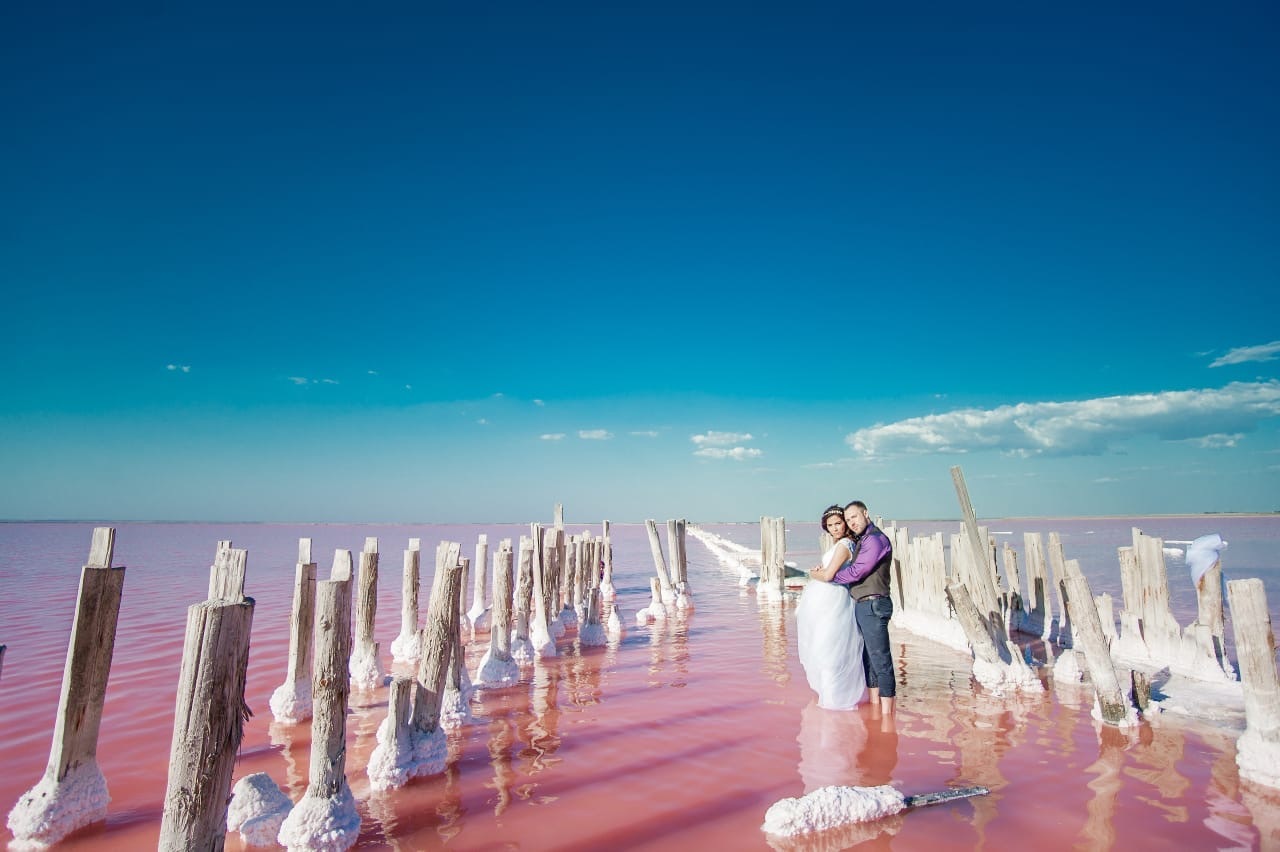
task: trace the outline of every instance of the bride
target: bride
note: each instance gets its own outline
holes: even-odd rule
[[[822,564],[809,570],[810,577],[796,611],[799,657],[810,685],[818,694],[818,705],[824,709],[842,710],[853,709],[864,696],[865,678],[863,667],[863,641],[855,619],[854,602],[845,586],[830,582],[837,572],[853,559],[854,541],[844,519],[842,507],[835,504],[824,511],[821,520],[822,527],[835,539],[835,544],[823,555]]]

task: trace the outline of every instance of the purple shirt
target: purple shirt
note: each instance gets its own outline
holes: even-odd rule
[[[853,560],[840,568],[834,576],[831,582],[846,585],[858,582],[870,575],[886,555],[891,553],[891,545],[887,536],[872,524],[869,524],[862,536],[858,539]]]

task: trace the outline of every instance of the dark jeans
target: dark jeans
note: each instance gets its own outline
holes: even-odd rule
[[[896,679],[890,649],[888,624],[893,612],[892,599],[886,596],[856,602],[855,617],[861,631],[864,644],[863,659],[868,688],[878,688],[881,697],[891,698],[896,696]]]

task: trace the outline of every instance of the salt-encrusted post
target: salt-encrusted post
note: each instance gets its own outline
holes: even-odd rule
[[[410,538],[408,549],[404,551],[403,562],[401,622],[401,630],[391,647],[393,659],[402,662],[412,662],[418,660],[421,650],[418,622],[420,579],[420,538]]]
[[[469,619],[472,638],[474,640],[478,631],[489,631],[488,607],[486,603],[486,567],[488,563],[488,541],[487,534],[479,534],[475,550],[475,569],[472,596],[472,604],[467,614]]]
[[[613,555],[610,534],[610,521],[605,519],[602,523],[602,558],[604,563],[603,574],[600,584],[602,595],[608,600],[612,600],[616,594],[616,589],[613,582]]]
[[[316,565],[311,559],[311,538],[300,538],[298,560],[296,565],[294,590],[290,623],[290,639],[288,665],[285,681],[274,691],[269,702],[274,718],[280,722],[293,724],[310,718],[312,714],[311,676],[316,574]]]
[[[1059,619],[1054,633],[1050,638],[1062,647],[1074,647],[1073,613],[1066,608],[1066,587],[1062,581],[1070,576],[1060,534],[1050,531],[1048,539],[1048,562],[1053,583],[1058,592],[1058,605]]]
[[[453,728],[468,723],[471,719],[469,701],[472,688],[470,678],[464,667],[464,643],[462,637],[460,621],[458,628],[452,635],[445,689],[440,716],[442,726]],[[470,560],[464,556],[461,560],[461,573],[464,578],[470,573]],[[465,589],[460,586],[459,593],[460,598],[465,598]],[[483,573],[483,565],[475,569]]]
[[[1113,664],[1090,587],[1076,560],[1066,560],[1064,564],[1065,576],[1061,582],[1064,602],[1073,630],[1073,636],[1078,642],[1086,657],[1101,719],[1105,724],[1124,725],[1134,723]]]
[[[511,656],[511,633],[512,571],[513,553],[510,539],[503,539],[493,557],[494,596],[492,614],[492,628],[490,632],[490,646],[480,663],[473,681],[476,688],[492,688],[510,686],[519,680],[519,668]]]
[[[1001,646],[990,630],[986,619],[981,616],[967,587],[963,583],[953,582],[946,587],[946,593],[974,653],[973,674],[979,682],[999,694],[1007,688],[1023,691],[1040,692],[1043,688],[1038,678],[1025,663],[1017,646],[1006,638]]]
[[[1237,743],[1237,763],[1242,779],[1280,789],[1280,685],[1275,666],[1276,644],[1267,606],[1263,580],[1255,578],[1228,581],[1228,593],[1246,712],[1246,730]]]
[[[563,570],[566,553],[563,530],[553,528],[547,532],[543,540],[542,567],[542,599],[545,605],[545,624],[549,641],[541,645],[535,632],[534,641],[535,649],[539,655],[556,656],[554,640],[565,634],[565,627],[560,616],[559,585],[559,578]]]
[[[254,601],[242,595],[248,552],[232,548],[221,542],[211,572],[210,587],[212,598],[189,608],[177,697],[167,785],[158,845],[159,850],[221,849],[225,838],[227,808],[236,754],[242,738],[244,721],[251,715],[244,698]]]
[[[114,528],[100,527],[94,529],[88,563],[82,568],[75,614],[70,637],[52,745],[45,773],[35,786],[21,796],[9,814],[7,824],[17,841],[37,845],[51,845],[75,829],[105,819],[109,798],[106,780],[96,762],[96,747],[112,657],[125,572],[124,566],[112,567]]]
[[[378,568],[379,564],[378,541],[376,537],[367,537],[360,558],[360,569],[358,577],[359,590],[356,605],[356,636],[354,649],[350,661],[350,673],[353,689],[368,690],[382,686],[385,674],[380,658],[379,645],[374,638],[377,604]]]
[[[674,591],[668,571],[668,567],[663,555],[655,521],[651,519],[645,521],[656,572],[659,580],[662,599],[663,603],[674,602]]]
[[[418,685],[414,713],[414,727],[420,734],[430,734],[439,729],[439,720],[446,682],[455,644],[452,639],[458,634],[458,602],[461,597],[462,581],[462,567],[459,560],[460,544],[443,541],[437,550],[436,576],[423,633],[423,651],[417,673]]]
[[[1052,585],[1048,576],[1041,533],[1025,532],[1023,535],[1025,556],[1027,568],[1027,587],[1029,602],[1027,615],[1024,621],[1023,631],[1047,640],[1052,630],[1053,608],[1051,603]]]
[[[512,630],[512,644],[511,651],[513,659],[526,662],[532,660],[533,652],[530,636],[530,615],[533,593],[533,577],[534,545],[530,537],[522,536],[519,543],[519,558],[514,606],[514,626]]]
[[[601,617],[601,595],[599,589],[590,589],[587,594],[586,616],[579,631],[579,644],[585,646],[597,646],[607,644],[608,638]]]
[[[1021,591],[1021,580],[1017,562],[1017,556],[1015,551],[1009,543],[1005,542],[1001,553],[1003,566],[1009,585],[1009,599],[1007,604],[1008,622],[1008,630],[1020,629],[1025,614],[1024,607],[1024,602]]]
[[[313,678],[314,711],[308,788],[281,826],[277,841],[290,848],[348,849],[356,843],[361,821],[345,775],[346,749],[346,716],[350,691],[349,660],[351,644],[351,551],[340,550],[336,554],[330,580],[317,583],[316,656]]]
[[[969,588],[980,613],[990,626],[1003,625],[1004,619],[989,566],[989,550],[984,543],[969,496],[961,468],[953,465],[951,473],[964,518],[964,525],[971,564],[970,576],[961,578]]]
[[[549,582],[547,576],[550,572],[549,561],[554,558],[554,548],[549,542],[545,529],[539,524],[531,524],[532,551],[531,556],[531,622],[529,626],[529,638],[531,645],[531,650],[534,655],[554,655],[554,641],[551,635],[549,610],[551,606],[547,589]]]
[[[563,505],[557,502],[554,506],[553,525],[556,529],[561,530],[565,528]]]

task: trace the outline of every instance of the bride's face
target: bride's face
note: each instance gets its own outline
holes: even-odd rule
[[[847,531],[845,520],[841,517],[837,515],[831,515],[826,520],[825,528],[830,535],[838,539],[846,535]]]

